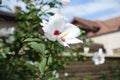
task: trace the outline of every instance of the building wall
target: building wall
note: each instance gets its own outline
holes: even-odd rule
[[[106,34],[100,36],[94,37],[92,39],[95,43],[99,43],[103,44],[106,50],[106,53],[111,55],[112,53],[113,55],[113,50],[116,49],[118,49],[119,48],[120,50],[120,31],[117,31],[117,32]],[[120,53],[119,52],[119,54],[120,54]]]

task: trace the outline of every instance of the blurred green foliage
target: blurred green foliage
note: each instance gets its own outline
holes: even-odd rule
[[[16,14],[16,20],[18,24],[18,26],[15,31],[15,33],[13,36],[15,37],[15,41],[11,44],[5,42],[4,38],[1,38],[0,41],[0,47],[1,51],[0,58],[0,80],[60,80],[60,79],[53,77],[52,74],[53,70],[62,69],[65,67],[66,63],[68,63],[74,60],[83,60],[84,58],[85,57],[78,54],[79,50],[79,47],[73,50],[71,49],[67,49],[61,45],[57,42],[53,42],[48,40],[43,34],[42,27],[40,24],[43,18],[47,18],[52,15],[54,15],[54,13],[50,12],[47,11],[52,8],[59,8],[63,5],[57,0],[52,0],[48,1],[40,0],[35,0],[36,2],[35,4],[31,2],[29,1],[31,0],[23,0],[26,4],[27,11],[22,11]],[[63,52],[69,52],[71,56],[69,57],[63,57]],[[80,56],[75,57],[71,54],[75,52],[77,52],[77,56],[78,55]],[[50,6],[48,10],[44,10],[42,9],[46,6]],[[83,38],[82,33],[80,37],[81,38]],[[37,5],[39,5],[39,8],[36,8]],[[4,56],[2,54],[3,52]]]

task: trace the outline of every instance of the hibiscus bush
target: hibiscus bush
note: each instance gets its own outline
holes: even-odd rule
[[[72,60],[72,58],[63,57],[65,53],[66,54],[70,55],[69,53],[73,53],[72,49],[69,44],[83,43],[81,39],[80,41],[80,29],[76,26],[69,23],[66,23],[66,18],[62,14],[60,10],[60,8],[62,5],[60,1],[56,0],[44,1],[46,0],[23,0],[23,1],[26,5],[26,11],[22,10],[22,11],[16,14],[16,19],[18,26],[19,27],[13,28],[15,27],[9,28],[4,28],[0,30],[0,76],[1,80],[50,80],[59,80],[59,74],[53,73],[57,70],[62,69],[64,68],[66,63]],[[55,14],[49,10],[53,8],[58,8],[57,11],[59,11]],[[62,3],[66,4],[68,3],[63,0]]]

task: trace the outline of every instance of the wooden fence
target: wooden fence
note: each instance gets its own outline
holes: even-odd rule
[[[117,58],[107,57],[105,63],[101,65],[95,65],[91,60],[91,58],[87,58],[87,60],[83,62],[82,61],[74,62],[71,63],[67,65],[68,66],[64,69],[66,70],[60,70],[59,73],[60,71],[60,76],[61,80],[120,80],[120,58]],[[67,78],[66,76],[65,78],[64,73],[66,73],[67,71],[68,75]]]

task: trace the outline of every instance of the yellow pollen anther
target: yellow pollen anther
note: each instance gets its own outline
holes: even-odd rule
[[[62,33],[57,37],[61,38],[65,37],[67,34],[67,32],[64,32]]]

